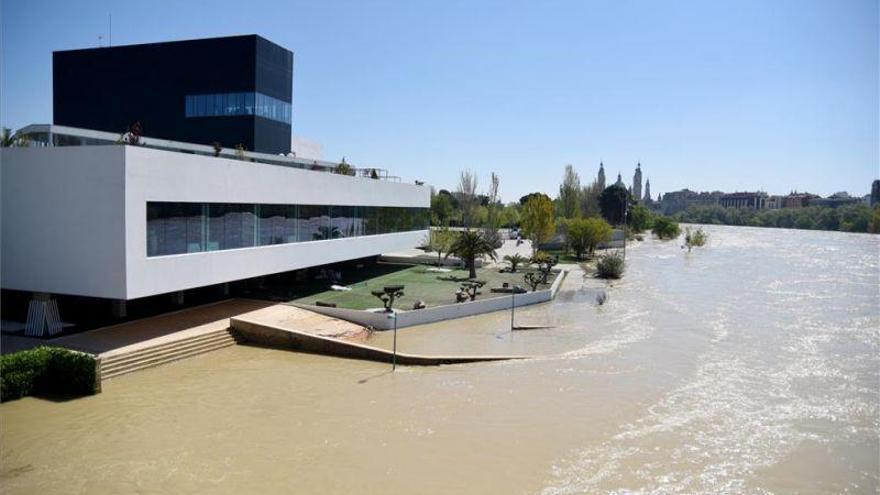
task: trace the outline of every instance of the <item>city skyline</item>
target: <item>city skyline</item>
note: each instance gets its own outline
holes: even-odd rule
[[[319,143],[326,159],[386,168],[408,180],[423,180],[439,189],[454,187],[459,169],[474,169],[484,190],[491,170],[501,175],[501,198],[510,202],[531,191],[554,192],[566,164],[571,163],[584,181],[592,180],[602,160],[609,178],[621,173],[627,183],[638,161],[655,194],[683,189],[735,191],[764,190],[774,195],[803,190],[826,196],[841,190],[864,196],[878,173],[878,7],[875,2],[857,1],[838,5],[824,2],[742,2],[732,6],[688,1],[670,5],[555,4],[552,8],[522,5],[506,8],[499,3],[445,5],[332,3],[319,6],[262,2],[244,12],[228,2],[217,2],[215,9],[161,2],[134,5],[122,11],[114,2],[4,4],[2,19],[2,125],[13,128],[52,121],[51,52],[57,50],[93,47],[109,41],[108,15],[112,14],[114,45],[256,33],[295,51],[293,118],[294,135]]]

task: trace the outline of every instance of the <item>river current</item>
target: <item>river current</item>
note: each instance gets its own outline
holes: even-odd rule
[[[0,490],[4,493],[494,493],[553,494],[598,493],[876,493],[880,487],[880,236],[827,232],[709,226],[709,245],[687,252],[676,242],[646,241],[629,245],[625,278],[609,284],[571,272],[555,302],[516,310],[516,323],[551,325],[550,329],[510,332],[510,313],[502,312],[401,330],[397,338],[400,351],[436,354],[526,354],[536,359],[427,368],[400,368],[393,374],[382,364],[238,346],[107,381],[101,395],[63,402],[27,398],[0,405]],[[391,346],[390,332],[372,336],[371,345]],[[608,300],[600,306],[595,297],[604,291]]]

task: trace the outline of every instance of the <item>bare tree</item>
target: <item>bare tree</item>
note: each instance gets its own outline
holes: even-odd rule
[[[478,185],[478,179],[475,173],[471,170],[460,171],[459,183],[457,188],[458,198],[462,215],[462,225],[465,227],[472,227],[476,216],[476,211],[479,203],[476,193]]]

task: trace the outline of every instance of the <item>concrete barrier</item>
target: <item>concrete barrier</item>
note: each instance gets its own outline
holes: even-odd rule
[[[398,328],[402,328],[497,311],[511,309],[511,296],[496,297],[467,302],[431,307],[419,310],[396,310]],[[293,302],[293,306],[336,318],[353,322],[379,330],[391,330],[394,326],[394,321],[388,317],[387,313],[341,308],[320,307]],[[518,294],[513,298],[514,306],[518,307],[547,302],[554,298],[568,270],[561,270],[549,289]]]
[[[245,317],[235,317],[230,320],[231,330],[241,343],[302,352],[373,361],[391,363],[393,358],[392,352],[384,349],[339,340],[250,320]],[[526,359],[526,356],[432,356],[397,353],[397,363],[401,365],[428,366],[521,359]]]

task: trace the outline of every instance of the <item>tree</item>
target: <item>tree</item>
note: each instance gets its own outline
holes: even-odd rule
[[[477,207],[479,203],[476,193],[478,185],[478,178],[474,172],[466,170],[460,172],[459,180],[457,188],[458,198],[461,210],[462,218],[462,225],[468,228],[474,225],[475,218]]]
[[[600,214],[599,201],[599,196],[602,191],[597,183],[595,182],[590,185],[583,188],[579,196],[580,202],[580,207],[582,215],[586,217],[597,216]]]
[[[433,225],[442,226],[448,225],[455,212],[455,211],[452,201],[451,195],[447,194],[436,194],[431,197],[431,206],[430,208]]]
[[[575,253],[579,261],[585,252],[592,254],[598,244],[610,241],[612,236],[612,229],[610,225],[602,219],[596,218],[590,218],[586,219],[580,218],[569,221],[567,232],[567,243]]]
[[[511,203],[503,207],[501,214],[501,225],[506,227],[511,228],[519,224],[520,218],[520,213],[518,207],[518,203]]]
[[[0,137],[0,147],[11,147],[15,145],[16,141],[15,137],[12,133],[10,128],[6,128],[4,127],[2,131],[2,137]]]
[[[565,171],[562,183],[559,188],[559,194],[558,198],[559,202],[561,215],[565,218],[578,218],[581,214],[581,207],[579,199],[581,189],[579,177],[570,164],[565,166]]]
[[[455,232],[446,227],[443,227],[438,229],[433,229],[428,233],[427,241],[423,247],[427,252],[436,252],[438,257],[437,260],[437,266],[442,265],[443,254],[449,251],[450,248],[457,236]]]
[[[619,225],[623,223],[623,219],[626,203],[628,202],[629,194],[626,188],[615,184],[608,187],[600,194],[599,199],[600,209],[603,217],[612,225]]]
[[[701,247],[705,245],[708,239],[708,234],[703,231],[702,228],[697,228],[696,230],[692,230],[691,227],[687,227],[685,231],[685,247],[687,247],[689,253],[693,247]]]
[[[520,217],[520,225],[526,238],[532,240],[532,246],[533,252],[537,250],[540,244],[545,243],[552,237],[555,232],[554,210],[552,201],[545,195],[533,196],[523,207]]]
[[[504,256],[503,260],[509,263],[511,268],[510,271],[512,272],[516,272],[518,266],[527,262],[529,259],[517,253],[513,254]]]
[[[337,174],[351,176],[355,175],[355,171],[346,161],[344,156],[340,163],[334,168],[333,172]]]
[[[652,215],[648,208],[644,205],[638,204],[629,210],[627,222],[633,232],[639,233],[651,228],[653,220]]]
[[[652,231],[659,239],[668,240],[677,238],[680,234],[680,229],[678,223],[670,217],[666,216],[659,216],[655,219]]]
[[[476,274],[475,261],[477,257],[487,256],[493,260],[497,260],[497,256],[494,246],[485,237],[481,232],[474,230],[466,230],[459,233],[451,245],[445,257],[447,258],[451,255],[455,255],[464,261],[469,270],[469,278],[476,278]]]
[[[535,197],[543,197],[550,201],[550,197],[543,193],[539,192],[534,192],[523,196],[519,200],[520,205],[523,206],[531,199]]]

